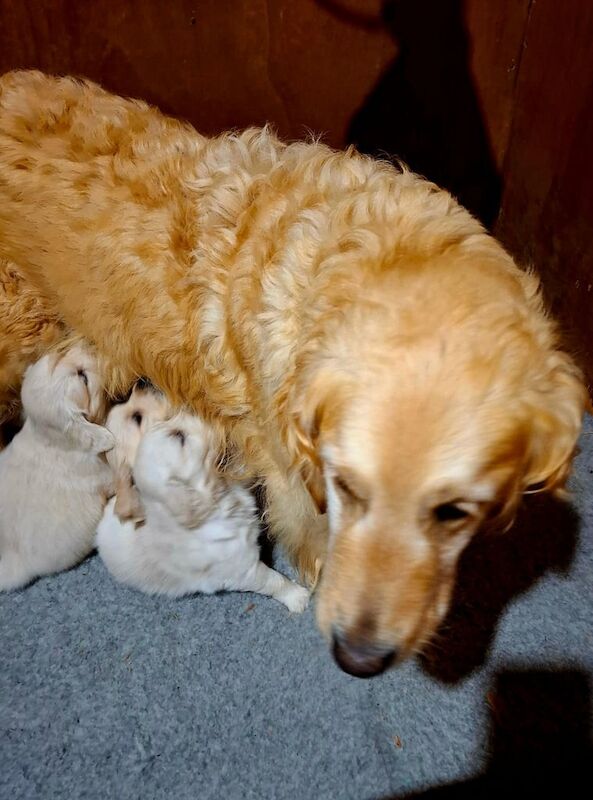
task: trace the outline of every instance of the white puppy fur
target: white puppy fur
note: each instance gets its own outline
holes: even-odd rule
[[[171,417],[172,409],[162,392],[141,379],[136,383],[127,402],[112,406],[105,425],[115,438],[115,446],[107,455],[108,462],[114,472],[116,489],[115,512],[121,521],[129,520],[138,522],[143,520],[144,514],[139,495],[132,478],[132,470],[139,444],[143,435],[155,424]]]
[[[113,493],[112,473],[102,454],[113,446],[113,437],[104,427],[93,422],[103,414],[105,400],[93,355],[81,347],[75,347],[61,356],[54,354],[46,355],[27,370],[22,387],[22,400],[25,417],[24,427],[0,455],[0,590],[14,589],[25,585],[35,578],[70,568],[93,550],[94,535],[108,497]]]
[[[115,512],[115,498],[109,502],[97,532],[97,546],[104,563],[117,580],[146,592],[178,596],[196,592],[211,593],[223,590],[250,591],[270,596],[283,603],[293,612],[302,612],[308,603],[308,591],[260,562],[258,544],[258,523],[254,499],[245,487],[227,482],[216,468],[217,456],[210,428],[197,417],[181,412],[171,419],[148,430],[141,440],[133,470],[133,476],[145,514],[145,523],[139,527],[132,521],[121,521]]]

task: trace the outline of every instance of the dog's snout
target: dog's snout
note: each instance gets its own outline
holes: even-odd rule
[[[358,639],[351,639],[346,635],[334,630],[332,645],[332,650],[334,658],[342,670],[356,677],[369,678],[379,674],[386,670],[397,658],[397,651],[393,648],[387,647],[367,641]]]

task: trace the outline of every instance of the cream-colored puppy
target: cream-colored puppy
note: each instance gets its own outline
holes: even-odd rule
[[[113,406],[107,417],[106,426],[115,438],[115,446],[107,455],[107,460],[114,473],[116,491],[115,512],[121,521],[141,521],[144,516],[139,496],[132,477],[132,470],[139,444],[143,435],[155,424],[169,418],[173,413],[170,405],[163,394],[147,381],[141,379],[135,384],[127,401]]]
[[[254,499],[244,486],[227,481],[216,468],[216,451],[212,430],[197,417],[183,412],[166,422],[155,425],[142,437],[133,470],[133,476],[145,514],[145,524],[137,527],[134,521],[121,521],[115,510],[115,497],[107,506],[97,534],[97,548],[108,569],[120,581],[146,592],[178,596],[196,592],[213,593],[223,590],[250,591],[271,596],[295,612],[302,612],[308,603],[308,591],[260,562],[258,544],[258,523]]]
[[[112,487],[111,471],[102,455],[113,446],[113,437],[106,429],[92,421],[100,418],[104,405],[104,397],[93,356],[81,347],[75,347],[64,355],[48,354],[27,369],[22,390],[22,401],[26,419],[23,427],[0,457],[0,591],[21,587],[37,577],[70,568],[93,550],[94,534]]]

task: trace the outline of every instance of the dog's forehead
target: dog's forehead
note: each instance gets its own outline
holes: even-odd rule
[[[383,406],[364,404],[342,418],[339,430],[330,445],[324,447],[324,458],[336,466],[345,466],[354,471],[371,486],[393,487],[410,495],[437,490],[441,487],[457,487],[461,490],[467,488],[476,500],[488,500],[494,490],[486,470],[498,438],[490,425],[484,425],[481,414],[464,413],[457,415],[454,408],[445,414],[428,403],[422,404],[390,402]]]

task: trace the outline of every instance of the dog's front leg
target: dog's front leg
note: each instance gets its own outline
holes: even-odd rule
[[[313,589],[317,584],[326,556],[328,533],[327,516],[319,514],[304,485],[298,477],[289,480],[279,472],[271,475],[266,479],[267,518],[272,536],[282,544],[304,583]]]

